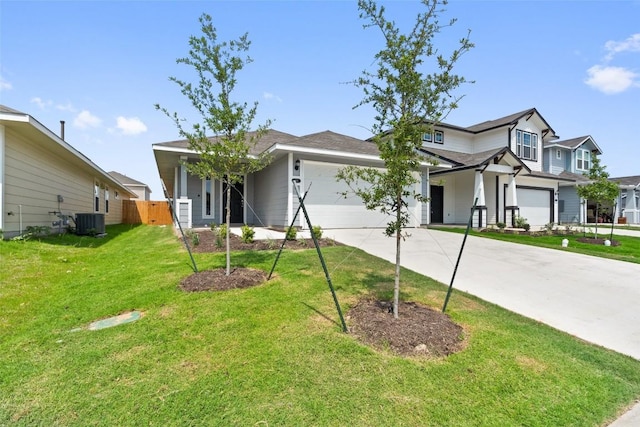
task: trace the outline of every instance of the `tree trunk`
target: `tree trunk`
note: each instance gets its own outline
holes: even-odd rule
[[[598,230],[599,212],[599,203],[596,203],[595,218],[595,234],[594,238],[598,239]]]
[[[231,202],[231,186],[230,182],[227,182],[227,191],[226,197],[227,201],[226,206],[226,224],[227,228],[226,241],[226,275],[229,276],[231,272],[230,263],[230,233],[231,235],[230,226],[230,218],[231,214],[230,210]]]
[[[400,280],[400,262],[402,230],[400,226],[401,214],[402,214],[401,210],[402,206],[401,201],[401,195],[398,198],[398,209],[396,213],[396,223],[398,227],[396,230],[396,261],[395,272],[394,289],[393,312],[394,318],[399,318],[398,308],[399,302]]]

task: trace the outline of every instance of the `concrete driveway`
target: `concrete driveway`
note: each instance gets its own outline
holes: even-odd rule
[[[585,340],[633,357],[640,360],[640,265],[561,251],[503,242],[484,238],[469,236],[457,272],[454,287]],[[402,243],[401,264],[405,267],[449,285],[463,238],[461,234],[424,229],[409,229],[411,236]],[[385,236],[382,229],[325,230],[324,236],[360,249],[391,262],[395,262],[395,241]],[[610,427],[640,426],[640,407],[639,403]],[[562,239],[558,238],[559,247]]]

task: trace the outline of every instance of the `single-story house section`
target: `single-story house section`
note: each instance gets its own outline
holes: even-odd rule
[[[610,181],[618,183],[621,192],[617,202],[617,211],[618,217],[624,217],[627,224],[640,224],[640,175],[636,176],[610,178]]]
[[[148,185],[115,171],[110,171],[109,174],[111,176],[126,187],[137,196],[137,200],[144,201],[150,201],[151,190]]]
[[[299,179],[298,190],[301,194],[308,190],[305,203],[312,224],[326,228],[373,227],[385,227],[390,218],[377,211],[367,210],[359,197],[352,193],[345,183],[336,180],[336,175],[340,169],[348,165],[384,167],[377,148],[374,143],[327,131],[312,134],[300,137],[270,129],[259,141],[251,154],[268,153],[272,159],[267,168],[245,177],[232,193],[231,208],[231,222],[271,227],[288,227],[298,209],[299,204],[293,179]],[[186,140],[153,144],[153,148],[160,176],[167,190],[168,197],[174,199],[177,212],[182,226],[189,228],[222,223],[225,204],[223,183],[189,175],[184,163],[198,160],[198,154],[190,149]],[[408,202],[412,220],[411,226],[418,226],[425,223],[424,213],[428,210],[418,201],[412,200]],[[427,176],[430,170],[449,168],[445,165],[435,166],[424,163],[422,175]],[[294,225],[307,229],[304,217],[300,212]],[[421,183],[416,185],[416,192],[421,190]]]
[[[53,232],[65,230],[70,217],[75,218],[77,214],[98,215],[105,225],[122,223],[122,201],[137,197],[132,192],[73,147],[29,115],[4,106],[0,106],[0,226],[6,239],[21,234],[29,227],[50,227]]]

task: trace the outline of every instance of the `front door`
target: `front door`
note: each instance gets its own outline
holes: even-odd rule
[[[435,223],[442,224],[443,222],[443,186],[438,186],[430,185],[430,199],[431,219],[431,223]]]
[[[243,209],[244,205],[243,200],[243,192],[244,188],[243,183],[237,183],[232,186],[231,191],[231,197],[230,206],[231,214],[230,223],[244,223],[244,214]],[[223,185],[223,212],[222,223],[226,222],[227,189],[227,185],[225,182]]]

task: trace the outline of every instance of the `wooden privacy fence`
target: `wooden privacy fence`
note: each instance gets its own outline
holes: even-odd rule
[[[173,223],[172,216],[168,202],[158,201],[149,201],[123,200],[123,215],[122,222],[126,224],[140,224],[163,225],[169,225]]]

